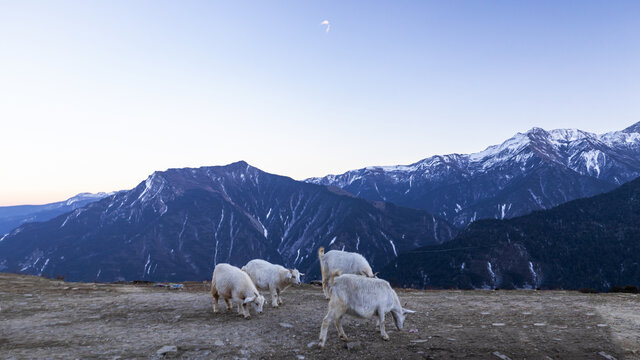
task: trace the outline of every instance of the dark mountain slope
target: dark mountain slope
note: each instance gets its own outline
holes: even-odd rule
[[[425,247],[401,255],[382,272],[397,284],[415,287],[505,288],[520,287],[564,288],[568,289],[589,288],[605,290],[614,285],[640,285],[640,179],[636,179],[611,192],[590,198],[576,200],[551,209],[508,220],[484,220],[473,223],[455,239],[445,244]]]

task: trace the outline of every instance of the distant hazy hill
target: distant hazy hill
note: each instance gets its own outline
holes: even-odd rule
[[[484,220],[473,223],[454,240],[438,246],[424,247],[401,255],[384,269],[383,274],[397,284],[414,287],[506,288],[519,287],[565,288],[572,289],[585,287],[605,290],[614,285],[640,285],[640,179],[636,179],[611,192],[590,198],[577,200],[559,206],[555,208],[508,220]]]
[[[90,203],[101,199],[112,194],[100,193],[95,194],[87,193],[81,193],[64,201],[41,205],[30,205],[10,206],[0,207],[0,237],[21,225],[28,222],[40,222],[52,219],[57,216],[84,206]]]
[[[491,146],[482,152],[471,154],[456,154],[432,156],[407,166],[370,167],[321,178],[311,178],[308,182],[340,187],[353,194],[371,200],[386,201],[413,208],[423,209],[447,219],[456,226],[462,227],[476,219],[492,218],[501,219],[523,215],[535,210],[547,209],[568,201],[609,191],[628,181],[640,176],[640,122],[623,130],[599,135],[574,129],[546,130],[534,128],[525,133],[519,133],[499,145]]]
[[[68,280],[109,281],[121,279],[176,280],[199,280],[209,278],[216,263],[225,262],[241,266],[252,258],[262,258],[300,269],[312,279],[318,275],[317,247],[358,251],[365,255],[375,269],[384,266],[398,254],[425,245],[441,243],[453,238],[455,230],[445,221],[425,211],[405,208],[381,202],[372,202],[355,197],[343,191],[266,173],[241,161],[227,166],[175,169],[154,173],[132,190],[120,192],[43,223],[26,224],[13,231],[0,242],[0,271],[48,275],[65,274]]]

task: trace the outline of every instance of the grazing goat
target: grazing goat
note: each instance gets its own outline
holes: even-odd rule
[[[273,264],[261,259],[255,259],[250,261],[242,268],[249,276],[257,288],[269,290],[272,301],[272,307],[277,307],[283,303],[279,294],[291,285],[299,285],[301,273],[296,269],[287,269],[282,266]]]
[[[375,277],[369,264],[363,256],[357,253],[337,250],[331,250],[325,254],[323,246],[318,249],[318,257],[321,265],[322,283],[323,291],[326,299],[329,299],[329,295],[327,285],[332,275],[337,271],[339,271],[343,274],[350,274],[361,275],[372,278]]]
[[[262,313],[264,301],[264,296],[260,295],[250,277],[240,269],[234,266],[225,263],[221,263],[215,266],[212,278],[211,291],[213,298],[213,309],[214,313],[219,312],[218,307],[218,301],[219,297],[223,298],[226,304],[228,312],[232,310],[230,300],[238,305],[238,313],[242,308],[242,313],[246,319],[250,318],[250,313],[248,308],[248,304],[252,304],[256,312]]]
[[[334,321],[339,334],[343,340],[347,341],[347,337],[343,330],[341,322],[344,314],[365,318],[370,318],[377,316],[379,323],[381,336],[385,340],[389,340],[384,323],[386,313],[391,311],[397,330],[402,330],[406,314],[415,312],[403,308],[396,293],[387,281],[375,278],[368,278],[350,274],[340,275],[338,271],[333,277],[329,286],[330,298],[327,315],[323,318],[319,339],[319,346],[324,347],[330,322]]]

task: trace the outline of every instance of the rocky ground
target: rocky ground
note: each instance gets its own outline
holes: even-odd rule
[[[640,296],[631,294],[587,294],[563,291],[431,291],[397,290],[402,302],[418,313],[408,316],[403,332],[395,330],[390,315],[387,320],[388,343],[381,339],[373,320],[347,318],[344,328],[351,341],[347,343],[340,340],[334,327],[330,328],[326,349],[319,349],[316,342],[327,304],[319,287],[307,285],[287,290],[283,295],[284,305],[276,310],[265,304],[265,312],[246,320],[235,313],[213,314],[211,306],[212,299],[206,283],[186,283],[182,291],[142,284],[108,284],[70,283],[29,276],[0,274],[0,358],[94,358],[117,359],[140,358],[231,359],[236,358],[259,359],[339,359],[343,358],[418,359],[476,358],[499,359],[605,359],[640,358]]]

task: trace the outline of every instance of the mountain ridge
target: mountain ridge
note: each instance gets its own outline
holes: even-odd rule
[[[313,277],[320,273],[315,253],[319,246],[363,252],[374,267],[381,267],[393,259],[398,253],[432,243],[438,243],[450,240],[456,232],[447,222],[425,211],[405,208],[392,204],[377,204],[328,187],[297,181],[287,177],[266,173],[242,161],[225,166],[175,169],[153,173],[133,189],[121,192],[43,223],[25,225],[13,231],[0,244],[0,271],[6,271],[48,275],[65,274],[69,280],[104,281],[127,279],[174,281],[182,279],[205,279],[210,277],[214,264],[224,262],[241,265],[254,258],[261,258],[297,268]]]
[[[551,207],[575,199],[594,195],[608,191],[640,175],[640,121],[621,131],[614,131],[599,135],[576,129],[557,129],[549,131],[535,127],[524,133],[518,133],[500,144],[490,146],[480,152],[468,154],[435,155],[407,165],[365,167],[340,174],[304,180],[312,183],[336,186],[366,199],[388,201],[404,206],[427,210],[444,218],[460,228],[479,218],[508,218]],[[530,186],[518,186],[521,182]]]
[[[93,193],[84,192],[62,201],[39,205],[17,205],[0,207],[0,236],[4,236],[12,230],[21,225],[28,222],[37,222],[46,221],[59,215],[77,208],[115,193],[116,192],[106,193],[103,192]]]

